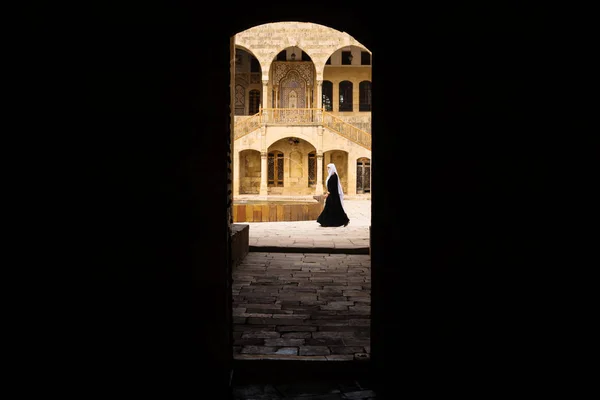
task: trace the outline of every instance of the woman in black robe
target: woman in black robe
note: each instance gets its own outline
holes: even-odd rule
[[[336,168],[334,163],[327,164],[328,176],[326,180],[327,191],[324,209],[318,217],[316,221],[324,227],[332,227],[347,226],[349,222],[349,219],[345,211],[343,203],[343,192]]]

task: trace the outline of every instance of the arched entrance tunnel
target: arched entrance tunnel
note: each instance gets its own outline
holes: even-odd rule
[[[142,14],[120,9],[81,26],[91,57],[94,118],[84,122],[81,139],[90,144],[79,148],[91,172],[73,186],[87,185],[80,219],[87,229],[77,232],[80,264],[92,277],[79,283],[90,301],[75,319],[85,328],[76,339],[87,366],[79,371],[83,380],[100,393],[194,394],[202,398],[228,398],[234,370],[230,232],[234,191],[234,171],[233,134],[236,88],[230,84],[235,34],[266,22],[301,21],[318,23],[352,35],[374,53],[372,143],[371,354],[365,371],[318,370],[320,364],[263,364],[254,375],[278,371],[294,374],[344,377],[356,372],[370,376],[378,397],[397,398],[396,393],[446,394],[450,388],[466,391],[493,387],[508,393],[524,380],[510,376],[528,376],[529,361],[548,359],[532,342],[534,315],[530,293],[538,286],[523,290],[534,265],[546,264],[548,223],[542,212],[553,196],[547,195],[539,142],[530,132],[552,130],[550,96],[546,96],[552,63],[543,63],[536,22],[519,23],[520,10],[496,11],[486,16],[455,12],[444,15],[417,12],[418,5],[401,15],[378,7],[340,8],[322,2],[318,8],[276,9],[233,2],[228,5],[242,12],[223,13],[216,25],[206,24],[206,10],[202,4],[158,10],[147,7]],[[262,81],[249,91],[242,110],[254,110],[263,97]],[[339,105],[339,84],[321,87],[328,94],[322,108]],[[292,94],[287,80],[287,104],[301,108],[302,92]],[[355,172],[360,156],[348,164]],[[353,99],[360,87],[352,86]]]

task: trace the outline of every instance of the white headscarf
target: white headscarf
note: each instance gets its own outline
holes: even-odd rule
[[[341,180],[337,171],[335,164],[331,163],[327,165],[328,175],[326,179],[325,185],[327,188],[327,184],[329,179],[334,173],[337,174],[338,178],[337,183],[338,181],[338,191],[341,205],[345,212],[344,202],[343,201],[344,195],[341,183]]]

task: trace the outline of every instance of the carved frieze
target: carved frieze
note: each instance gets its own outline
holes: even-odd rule
[[[278,85],[282,78],[286,76],[288,72],[293,70],[298,73],[301,78],[305,81],[308,86],[312,86],[314,78],[314,66],[312,62],[273,62],[272,68],[273,70],[273,84]]]

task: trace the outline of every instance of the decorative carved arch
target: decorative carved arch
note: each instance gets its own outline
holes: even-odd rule
[[[314,66],[312,62],[299,62],[295,63],[283,62],[273,62],[273,83],[277,85],[290,73],[288,72],[294,71],[305,81],[308,86],[312,86],[314,78]]]
[[[296,70],[290,70],[286,76],[280,81],[279,88],[280,108],[306,108],[306,93],[307,83]]]

